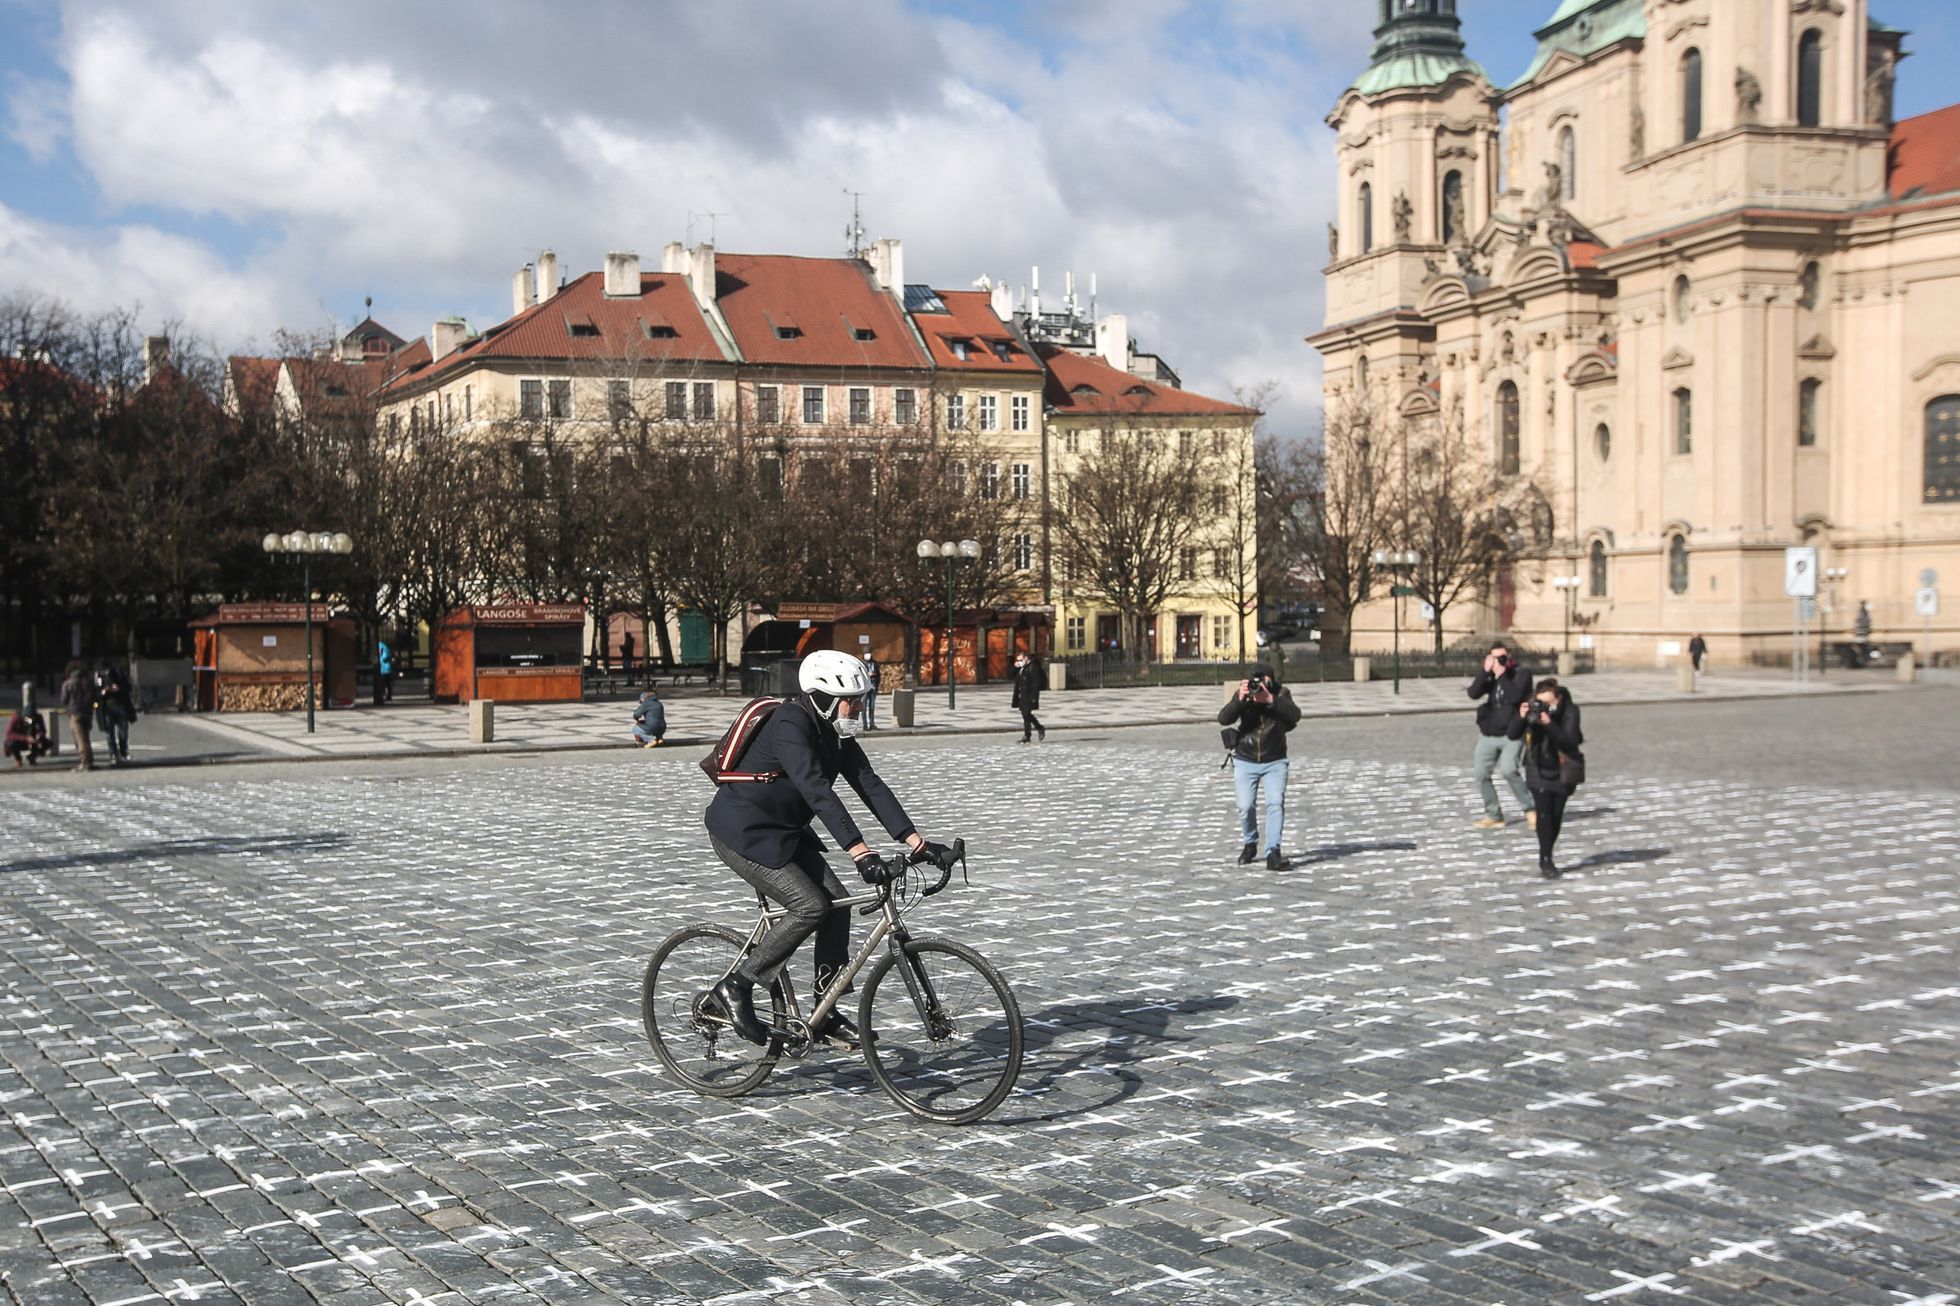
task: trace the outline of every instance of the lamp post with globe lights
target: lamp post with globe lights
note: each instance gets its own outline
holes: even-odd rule
[[[1561,592],[1564,623],[1563,648],[1569,653],[1571,642],[1571,627],[1577,591],[1582,583],[1581,578],[1575,575],[1554,577],[1549,581],[1552,587]]]
[[[1411,550],[1376,549],[1370,554],[1370,562],[1375,568],[1387,571],[1390,575],[1394,634],[1393,693],[1399,696],[1400,686],[1399,624],[1402,598],[1415,594],[1414,588],[1406,583],[1403,578],[1413,574],[1421,562],[1421,555]]]
[[[917,543],[917,555],[922,561],[940,557],[945,562],[947,590],[946,609],[945,657],[949,711],[956,708],[953,650],[954,596],[954,567],[956,562],[973,562],[981,555],[981,546],[977,541],[970,539],[937,543],[929,539],[923,539]]]
[[[1819,629],[1819,654],[1818,663],[1820,676],[1827,673],[1829,660],[1828,641],[1828,619],[1834,609],[1837,586],[1848,577],[1848,568],[1841,566],[1823,568],[1818,575],[1824,586],[1824,600],[1820,606]]]
[[[349,534],[295,530],[284,534],[270,533],[263,537],[262,548],[268,555],[298,558],[302,566],[305,615],[307,674],[305,696],[308,734],[315,732],[314,671],[314,651],[310,571],[311,559],[315,554],[344,555],[352,553],[353,543]]]

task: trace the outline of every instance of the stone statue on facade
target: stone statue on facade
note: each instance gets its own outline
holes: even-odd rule
[[[1738,121],[1745,124],[1757,122],[1763,97],[1763,90],[1760,80],[1748,69],[1738,66],[1735,79]]]
[[[1893,91],[1896,74],[1896,55],[1891,49],[1883,51],[1879,62],[1873,66],[1866,79],[1864,91],[1866,120],[1870,123],[1889,126],[1893,119]]]
[[[1393,204],[1392,214],[1395,238],[1398,243],[1405,243],[1410,241],[1412,233],[1413,205],[1405,192],[1399,192]]]
[[[1432,256],[1425,256],[1424,261],[1425,272],[1422,282],[1424,286],[1444,275],[1436,257]]]
[[[1637,104],[1631,109],[1630,122],[1630,149],[1631,157],[1636,160],[1645,157],[1645,119],[1644,110]]]
[[[1562,166],[1557,162],[1552,160],[1544,165],[1546,182],[1542,197],[1542,206],[1544,210],[1556,212],[1562,209],[1564,194],[1564,182]]]
[[[1456,242],[1466,242],[1470,239],[1467,227],[1467,218],[1462,192],[1458,190],[1450,195],[1446,201],[1446,226]]]
[[[1330,221],[1327,225],[1327,241],[1328,255],[1331,262],[1339,258],[1339,230],[1337,224]]]

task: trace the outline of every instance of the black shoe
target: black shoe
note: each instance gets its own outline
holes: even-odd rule
[[[1552,880],[1561,878],[1562,872],[1555,864],[1552,858],[1548,855],[1541,855],[1539,862],[1539,868],[1542,879]]]
[[[857,1050],[860,1045],[860,1033],[853,1021],[834,1010],[828,1017],[811,1031],[811,1039],[837,1045],[849,1050]]]
[[[716,985],[710,992],[711,1000],[720,1007],[735,1032],[747,1041],[759,1045],[767,1044],[767,1035],[757,1018],[753,1004],[753,982],[732,973]]]
[[[1038,740],[1045,741],[1045,727],[1037,726],[1036,730]]]
[[[1257,842],[1245,842],[1238,857],[1238,864],[1242,865],[1251,863],[1257,860]]]
[[[1292,868],[1293,863],[1283,855],[1279,848],[1275,847],[1268,854],[1266,860],[1267,869],[1275,871],[1284,871]]]
[[[1025,736],[1017,742],[1023,745],[1031,743],[1031,737]]]

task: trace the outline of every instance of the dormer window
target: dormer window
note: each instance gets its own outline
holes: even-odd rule
[[[1001,362],[1011,361],[1014,351],[1013,347],[1009,342],[1002,340],[995,340],[990,343],[995,355]]]
[[[643,334],[649,339],[675,339],[679,336],[677,330],[672,326],[663,322],[650,322],[642,321]]]
[[[869,342],[876,339],[876,332],[872,328],[854,328],[853,335],[855,340],[859,342]]]
[[[1149,387],[1144,385],[1139,384],[1129,388],[1125,393],[1130,396],[1147,397],[1153,393]]]
[[[971,341],[964,338],[949,338],[947,342],[949,348],[954,357],[960,361],[966,361],[969,357]]]
[[[599,328],[589,320],[570,323],[570,334],[574,337],[585,337],[590,338],[597,337],[601,334]]]
[[[793,340],[802,337],[803,333],[801,329],[793,325],[776,325],[775,330],[776,338],[780,340]]]

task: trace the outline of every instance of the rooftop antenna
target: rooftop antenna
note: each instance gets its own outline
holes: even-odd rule
[[[1090,275],[1090,318],[1091,324],[1095,321],[1097,313],[1097,280],[1096,273],[1092,271]]]
[[[844,188],[842,192],[849,195],[853,198],[852,220],[843,232],[851,258],[859,258],[862,252],[865,233],[861,223],[860,208],[861,193]]]
[[[686,242],[691,246],[694,242],[694,229],[698,220],[706,219],[710,228],[708,243],[712,245],[716,244],[716,220],[720,216],[727,216],[726,212],[706,211],[689,211],[686,229]]]

